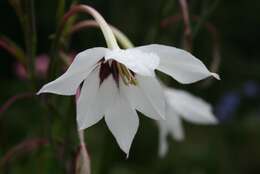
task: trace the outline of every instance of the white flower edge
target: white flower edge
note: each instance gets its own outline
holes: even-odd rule
[[[182,124],[182,119],[189,122],[200,125],[214,125],[218,123],[218,122],[212,111],[211,105],[202,99],[191,94],[185,91],[181,90],[166,88],[164,92],[166,97],[166,117],[165,115],[166,120],[162,120],[158,121],[159,131],[160,132],[159,137],[159,156],[164,157],[168,150],[168,146],[167,137],[169,133],[175,140],[179,141],[183,140],[185,135]]]

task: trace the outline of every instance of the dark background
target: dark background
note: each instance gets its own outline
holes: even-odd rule
[[[181,85],[172,79],[164,76],[159,76],[170,86],[187,90],[213,104],[215,114],[221,123],[216,126],[200,126],[184,122],[186,138],[183,142],[177,142],[169,137],[170,147],[169,152],[165,158],[158,158],[158,128],[153,121],[142,116],[139,129],[127,160],[119,148],[103,121],[86,130],[86,141],[91,158],[92,166],[92,174],[157,174],[161,173],[196,174],[258,174],[260,170],[260,54],[259,48],[260,32],[260,0],[238,0],[234,1],[214,0],[188,0],[190,16],[199,16],[201,20],[191,22],[191,27],[194,35],[192,52],[208,66],[212,64],[212,50],[214,43],[209,32],[205,29],[204,24],[209,23],[217,29],[220,48],[221,62],[218,71],[222,80],[201,82],[190,85]],[[6,110],[0,113],[0,156],[1,160],[0,173],[38,173],[72,173],[78,144],[76,128],[74,101],[73,97],[54,96],[57,106],[57,110],[51,114],[44,109],[38,97],[34,96],[18,100]],[[98,10],[108,22],[119,28],[132,40],[135,45],[141,45],[153,43],[160,43],[179,47],[183,47],[182,41],[184,28],[182,20],[174,23],[164,28],[160,26],[163,19],[180,14],[181,10],[178,0],[159,0],[155,1],[147,0],[97,0],[87,1],[80,2],[92,6]],[[57,24],[56,16],[58,1],[46,0],[35,2],[37,34],[37,55],[49,53],[52,40],[50,36],[55,32]],[[14,70],[15,58],[0,47],[0,107],[11,97],[26,92],[32,92],[29,81],[18,77]],[[19,21],[12,7],[6,0],[0,0],[0,33],[10,38],[21,47],[25,49],[24,38]],[[106,45],[100,32],[96,29],[87,29],[72,35],[67,51],[76,53],[87,48]],[[3,161],[7,153],[17,148],[8,160]],[[37,81],[37,89],[48,80],[41,79]],[[47,139],[48,143],[43,145],[34,139]],[[77,20],[90,18],[86,15],[79,15]],[[65,6],[68,11],[71,1],[67,0]],[[34,140],[24,145],[19,144],[27,140]]]

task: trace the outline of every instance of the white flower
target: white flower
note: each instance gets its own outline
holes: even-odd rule
[[[160,132],[159,139],[159,154],[162,158],[167,153],[168,149],[167,137],[169,133],[174,139],[179,141],[184,139],[184,133],[181,121],[181,119],[196,124],[204,124],[202,125],[211,124],[217,124],[217,121],[213,114],[211,105],[200,98],[194,96],[187,92],[181,90],[165,88],[167,89],[164,91],[166,98],[166,111],[165,120],[158,121],[159,131]]]
[[[164,117],[165,113],[165,100],[163,92],[159,83],[155,77],[154,70],[156,69],[171,76],[181,83],[191,83],[205,78],[211,76],[218,78],[216,74],[209,72],[203,63],[187,52],[173,47],[161,45],[148,45],[124,50],[118,49],[111,49],[99,47],[86,50],[78,54],[66,72],[61,76],[55,80],[43,86],[38,93],[54,93],[62,95],[75,95],[77,89],[83,81],[79,99],[77,102],[77,122],[80,129],[85,129],[95,124],[104,117],[109,130],[111,131],[120,147],[128,155],[132,141],[138,129],[139,121],[136,109],[149,117],[155,119],[160,119]]]

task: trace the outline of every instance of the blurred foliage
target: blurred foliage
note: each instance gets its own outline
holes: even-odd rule
[[[219,72],[222,80],[212,82],[205,86],[202,82],[186,86],[178,84],[172,79],[163,75],[159,74],[163,81],[170,86],[186,89],[217,106],[228,93],[233,92],[238,96],[239,103],[228,116],[218,126],[198,126],[185,123],[186,137],[185,141],[179,143],[169,138],[170,150],[166,157],[161,160],[158,156],[158,131],[154,121],[141,117],[141,123],[128,158],[122,153],[103,121],[86,130],[86,141],[91,158],[92,168],[92,174],[142,174],[146,173],[153,174],[165,173],[192,174],[258,174],[260,170],[260,84],[260,53],[259,49],[260,31],[260,20],[259,15],[260,1],[256,0],[245,1],[241,0],[234,1],[214,0],[189,0],[190,16],[200,16],[200,21],[191,21],[191,27],[194,34],[193,41],[193,53],[209,66],[212,60],[212,41],[208,32],[203,25],[208,22],[215,26],[219,34],[221,61]],[[73,173],[73,166],[78,144],[76,128],[74,98],[61,96],[51,96],[50,105],[56,106],[50,111],[44,107],[38,96],[18,100],[13,105],[0,115],[0,154],[1,158],[11,149],[27,139],[42,138],[47,139],[48,143],[35,149],[15,154],[9,161],[0,167],[0,174],[33,173]],[[144,0],[121,1],[117,0],[82,0],[78,2],[93,6],[104,16],[107,21],[120,29],[137,45],[153,43],[161,43],[183,48],[183,24],[182,20],[162,29],[160,22],[167,17],[181,14],[180,6],[178,0],[160,0],[156,1]],[[37,55],[50,53],[52,36],[55,32],[59,16],[56,11],[62,13],[62,9],[58,10],[58,1],[47,0],[43,1],[35,1],[35,12],[37,32]],[[0,78],[1,82],[0,105],[4,104],[12,96],[29,91],[34,92],[27,80],[22,80],[17,77],[14,70],[15,59],[9,54],[0,48]],[[22,48],[26,47],[22,29],[14,10],[6,0],[0,0],[0,35],[4,35],[12,39]],[[103,46],[105,43],[100,31],[96,29],[87,29],[73,35],[67,52],[76,52],[96,46]],[[255,93],[248,97],[246,90],[253,90],[244,86],[250,81],[255,85]],[[36,81],[36,89],[46,82],[46,79]],[[64,4],[66,11],[72,2],[68,0]],[[78,20],[89,17],[85,15],[79,15]],[[225,107],[234,107],[228,101]]]

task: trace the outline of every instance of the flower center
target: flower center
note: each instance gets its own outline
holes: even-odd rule
[[[126,66],[116,61],[112,60],[105,61],[104,57],[102,60],[101,58],[100,70],[99,74],[100,80],[100,86],[104,80],[110,75],[112,74],[113,77],[117,84],[118,86],[119,84],[119,75],[127,87],[129,85],[137,85],[137,81],[135,77],[135,73],[127,68]]]

